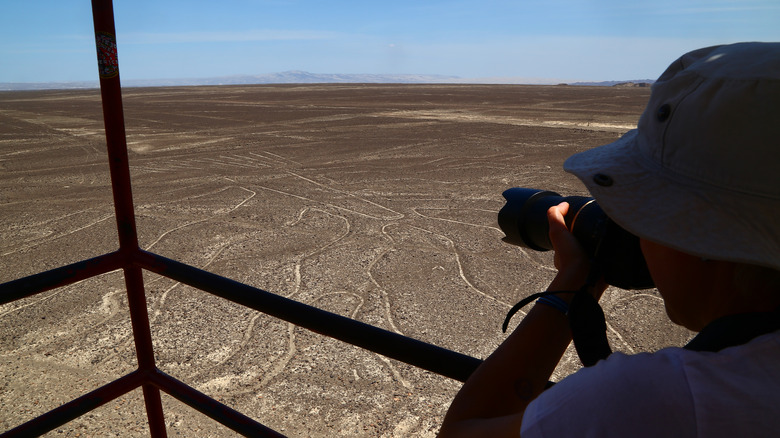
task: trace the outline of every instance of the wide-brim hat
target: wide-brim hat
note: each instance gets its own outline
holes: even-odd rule
[[[616,142],[573,155],[564,163],[564,169],[580,178],[603,209],[614,221],[635,235],[693,255],[765,266],[780,270],[780,43],[741,43],[700,49],[686,54],[674,62],[654,83],[648,105],[639,121],[637,129],[628,132]]]

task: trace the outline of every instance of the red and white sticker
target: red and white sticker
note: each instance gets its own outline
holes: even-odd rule
[[[98,61],[99,74],[100,78],[111,78],[115,77],[119,74],[117,48],[116,39],[115,35],[104,32],[98,32],[96,35],[96,42]]]

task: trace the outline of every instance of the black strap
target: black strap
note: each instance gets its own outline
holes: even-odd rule
[[[508,313],[501,329],[506,332],[510,319],[524,306],[545,295],[565,293],[575,293],[567,314],[575,347],[583,366],[592,366],[600,360],[608,357],[611,352],[606,336],[606,323],[603,311],[595,298],[586,292],[587,286],[578,291],[549,291],[533,294],[517,303]],[[693,351],[717,352],[728,347],[745,344],[757,337],[780,330],[780,307],[770,312],[758,312],[730,315],[718,319],[709,324],[683,348]]]
[[[507,314],[504,321],[502,325],[502,331],[506,333],[510,321],[513,316],[522,308],[541,297],[554,294],[569,293],[576,294],[577,291],[545,291],[543,292],[535,293],[523,299],[512,307]]]
[[[589,292],[602,276],[602,271],[596,262],[592,260],[591,268],[584,285],[578,291],[547,291],[530,295],[513,306],[508,313],[502,326],[503,331],[506,332],[510,320],[514,314],[527,304],[545,295],[567,293],[573,293],[574,297],[569,305],[567,315],[576,351],[584,367],[591,366],[610,355],[612,351],[609,345],[606,334],[606,322],[604,313],[598,302]]]
[[[718,319],[709,324],[683,348],[694,351],[705,351],[716,352],[728,347],[744,344],[759,336],[780,330],[780,307],[770,312],[759,312],[729,315]]]
[[[502,331],[506,332],[511,318],[523,307],[535,300],[546,295],[566,293],[571,293],[575,295],[569,305],[567,314],[575,348],[581,361],[584,366],[592,366],[600,360],[608,357],[611,352],[606,335],[606,323],[603,311],[597,301],[588,291],[590,287],[587,284],[577,291],[547,291],[533,294],[520,301],[510,309],[502,325]]]
[[[583,366],[588,367],[596,364],[599,360],[606,359],[612,352],[607,339],[606,333],[607,327],[604,313],[597,300],[590,294],[582,290],[576,293],[570,304],[568,315],[569,323],[575,348]]]

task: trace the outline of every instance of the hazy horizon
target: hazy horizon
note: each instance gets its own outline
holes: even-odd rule
[[[122,80],[122,85],[126,87],[197,86],[236,85],[342,83],[399,84],[466,84],[525,85],[554,85],[558,84],[581,85],[613,85],[618,83],[631,82],[649,83],[654,80],[647,78],[628,78],[620,80],[584,81],[556,78],[493,77],[475,78],[466,78],[444,75],[414,74],[372,74],[350,73],[319,73],[294,70],[281,72],[252,75],[232,75],[196,78],[155,78]],[[0,82],[0,91],[99,88],[99,80],[71,81],[25,82]]]
[[[666,0],[642,4],[612,0],[585,2],[574,0],[530,1],[488,0],[365,2],[342,0],[319,2],[308,0],[265,0],[254,2],[227,0],[223,2],[139,0],[114,4],[119,61],[122,77],[125,81],[165,78],[204,78],[292,71],[393,75],[404,74],[456,76],[460,78],[546,78],[553,82],[626,80],[657,77],[673,60],[689,50],[705,46],[742,41],[780,41],[780,4],[773,0],[693,0],[683,3]],[[89,2],[42,0],[33,5],[22,2],[0,3],[0,83],[37,83],[97,80],[94,32]]]

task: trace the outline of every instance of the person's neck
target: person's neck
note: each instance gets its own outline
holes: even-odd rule
[[[717,320],[734,315],[767,313],[776,311],[780,306],[780,288],[769,279],[763,277],[759,271],[757,275],[740,275],[740,265],[736,263],[722,262],[718,264],[716,273],[712,276],[709,286],[711,292],[710,299],[703,303],[699,321],[700,327],[705,327]]]

